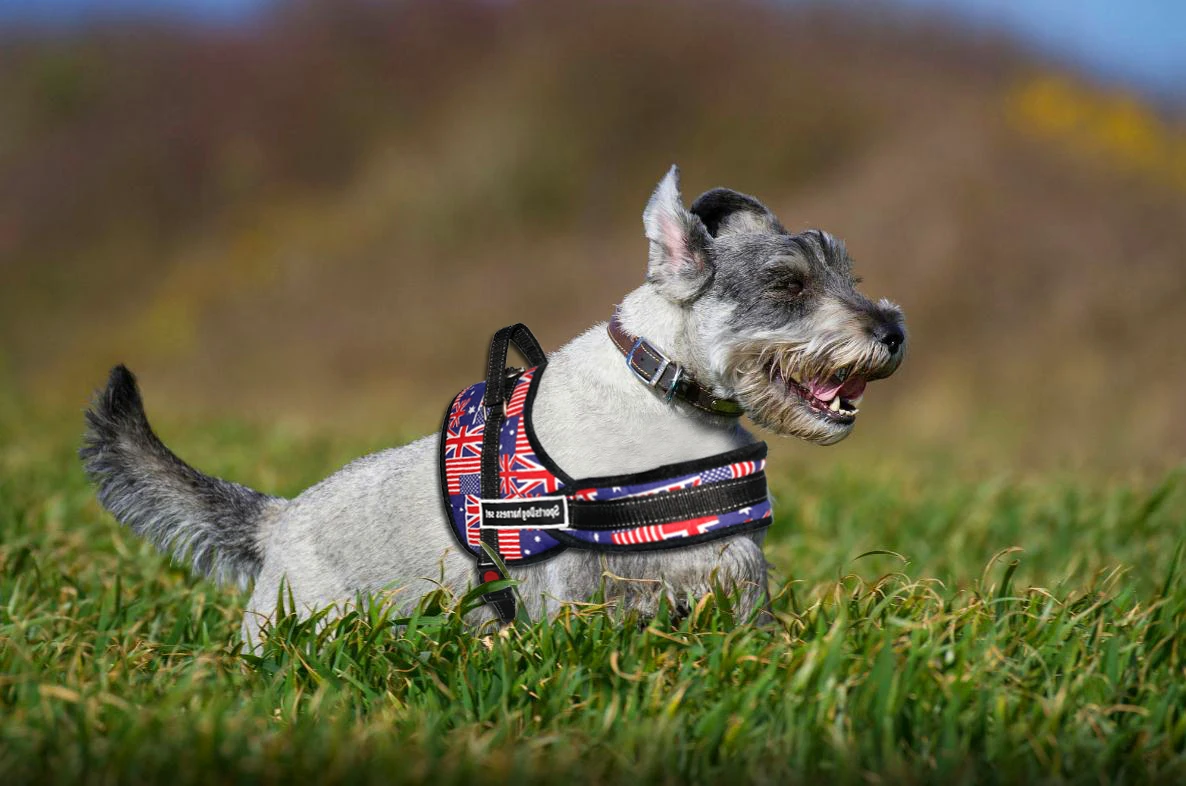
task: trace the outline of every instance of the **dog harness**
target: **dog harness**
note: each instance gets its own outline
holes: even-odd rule
[[[490,346],[486,380],[463,389],[449,404],[441,431],[440,480],[445,507],[455,540],[475,558],[479,584],[505,579],[504,566],[528,565],[554,557],[569,548],[613,552],[678,548],[763,529],[773,522],[764,471],[767,448],[763,442],[699,460],[671,464],[638,473],[574,480],[548,456],[533,430],[531,411],[548,360],[527,326],[518,324],[497,331]],[[515,595],[508,586],[482,595],[505,624],[516,617]],[[525,370],[506,368],[508,345],[514,344],[531,365]]]

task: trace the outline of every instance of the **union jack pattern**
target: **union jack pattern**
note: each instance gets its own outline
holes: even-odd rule
[[[526,422],[530,415],[526,408],[532,382],[540,371],[533,367],[520,376],[506,403],[506,415],[499,436],[499,489],[501,498],[508,499],[564,494],[573,500],[597,501],[654,495],[744,477],[764,471],[765,459],[748,460],[656,480],[619,486],[583,486],[569,491],[533,447]],[[481,455],[486,419],[484,381],[464,389],[453,401],[444,424],[442,444],[446,493],[456,533],[475,555],[480,548]],[[572,529],[563,530],[571,539],[596,547],[641,545],[712,534],[723,536],[730,529],[747,524],[769,525],[771,511],[768,499],[758,504],[694,519],[597,532]],[[562,546],[562,542],[544,529],[498,528],[499,551],[503,559],[511,562],[541,556]]]
[[[480,494],[475,495],[468,494],[464,495],[465,538],[468,546],[475,547],[480,543]]]
[[[537,460],[533,453],[515,453],[500,455],[500,486],[503,498],[530,497],[551,494],[560,488],[560,480]]]
[[[475,384],[460,394],[450,412],[443,441],[446,483],[449,494],[461,494],[460,483],[463,476],[476,473],[480,476],[484,418],[484,409]],[[475,416],[482,411],[481,423]]]
[[[467,395],[473,388],[465,390],[458,398],[458,402],[451,410],[449,417],[449,424],[450,428],[456,429],[460,423],[460,419],[466,414],[471,405],[472,398]]]

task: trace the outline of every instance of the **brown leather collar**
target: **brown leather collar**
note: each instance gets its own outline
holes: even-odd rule
[[[667,401],[676,398],[700,410],[714,415],[736,417],[744,413],[738,401],[716,396],[687,373],[683,366],[669,359],[657,348],[641,337],[634,337],[624,329],[619,320],[619,313],[616,309],[608,325],[608,333],[614,344],[626,358],[628,366],[638,379],[664,396]]]

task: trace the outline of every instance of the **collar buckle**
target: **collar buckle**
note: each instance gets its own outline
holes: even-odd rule
[[[636,378],[647,386],[662,394],[669,404],[675,397],[704,413],[727,417],[737,417],[744,413],[741,407],[734,399],[717,397],[712,391],[701,384],[679,363],[671,360],[652,344],[641,337],[636,337],[623,329],[616,309],[607,326],[607,330],[612,343],[626,358],[627,367]],[[671,369],[670,380],[664,381],[664,375]]]
[[[626,365],[635,377],[647,385],[663,393],[665,402],[670,402],[674,397],[678,389],[678,385],[684,374],[683,366],[670,360],[660,351],[640,336],[635,339],[631,348],[626,355]],[[649,377],[635,357],[639,349],[645,345],[644,355],[656,360],[657,366]],[[674,368],[670,382],[661,387],[660,383],[668,368]]]

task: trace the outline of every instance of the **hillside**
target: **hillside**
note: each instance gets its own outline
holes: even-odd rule
[[[902,303],[912,335],[912,352],[898,377],[872,387],[861,428],[835,454],[901,456],[933,447],[994,466],[1160,467],[1186,454],[1186,416],[1178,408],[1186,372],[1177,338],[1186,328],[1186,135],[1172,118],[1049,72],[1007,48],[890,20],[710,3],[644,6],[413,2],[397,5],[306,3],[279,12],[256,30],[191,32],[160,27],[99,29],[78,37],[12,40],[0,52],[0,322],[0,380],[19,404],[73,417],[111,363],[125,361],[141,375],[151,412],[164,421],[246,417],[310,428],[400,434],[432,429],[449,394],[478,376],[485,338],[502,323],[526,321],[550,348],[608,313],[617,298],[640,281],[646,252],[639,216],[650,189],[671,161],[682,165],[686,196],[722,184],[762,196],[791,228],[824,227],[846,239],[869,293]],[[804,446],[782,447],[803,461],[820,456]]]

